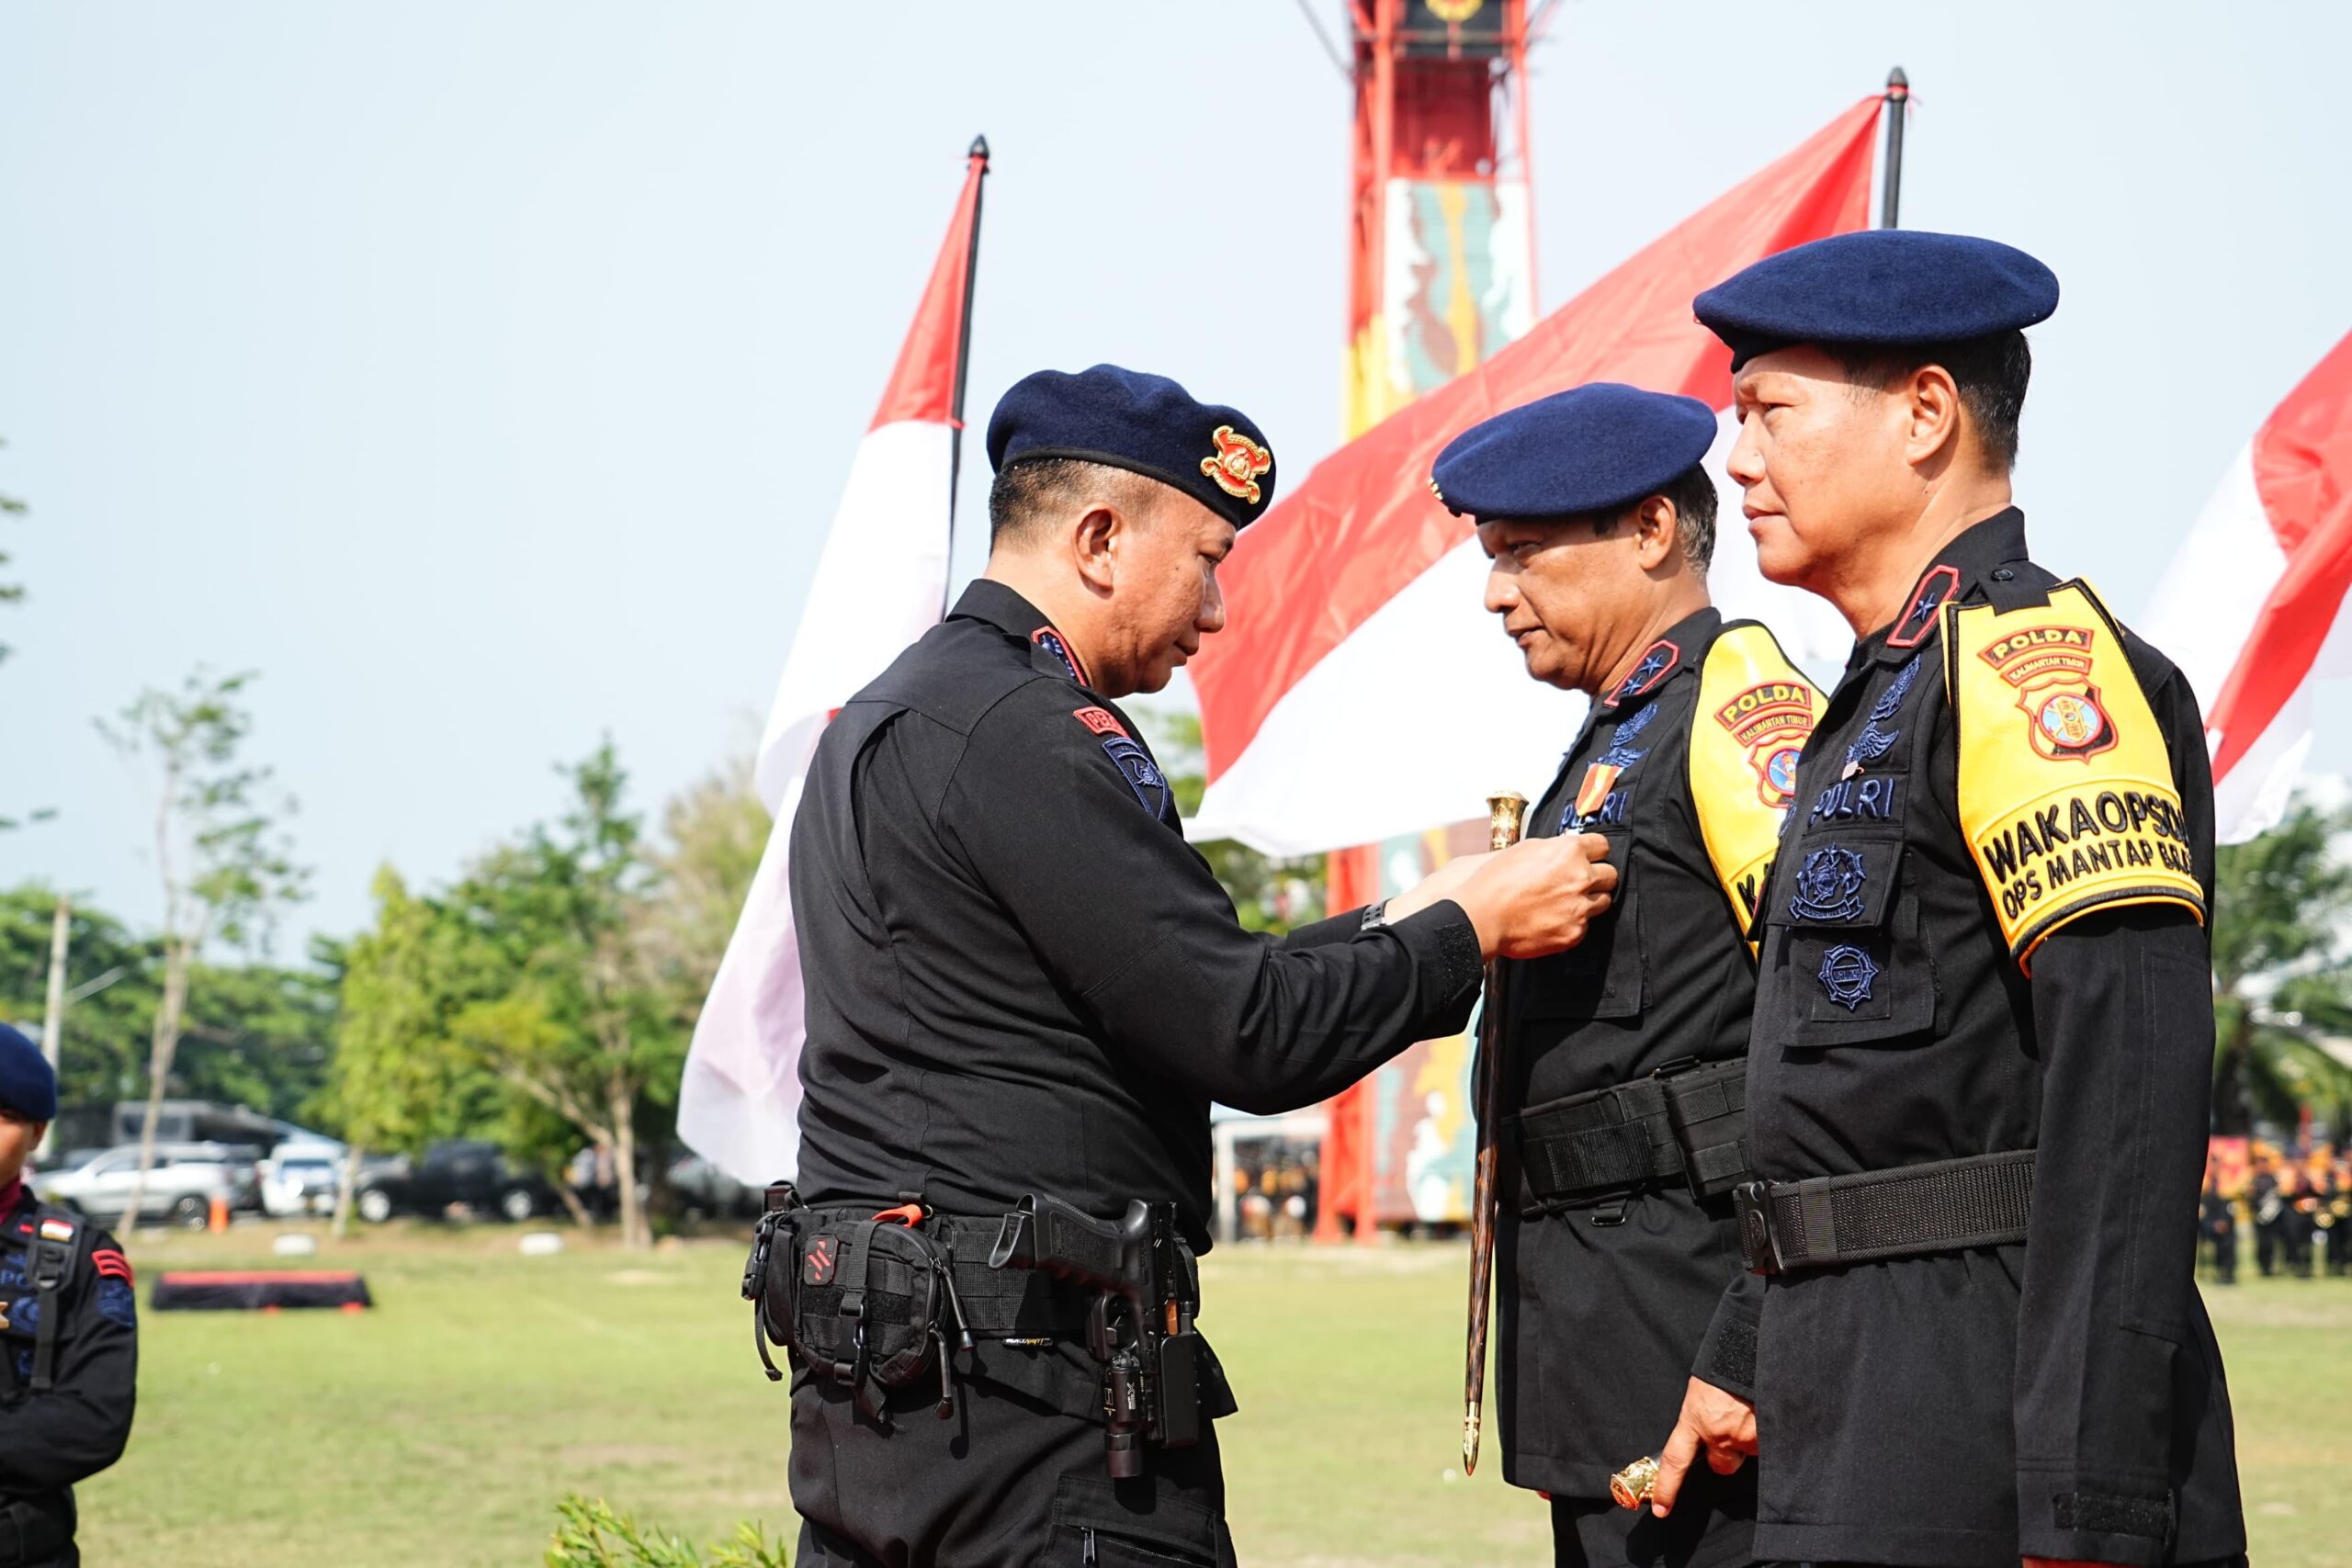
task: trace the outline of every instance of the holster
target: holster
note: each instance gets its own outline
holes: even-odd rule
[[[1728,1193],[1750,1178],[1743,1142],[1746,1059],[1703,1064],[1683,1057],[1645,1077],[1545,1102],[1506,1119],[1518,1156],[1521,1213],[1526,1218],[1600,1204],[1671,1184],[1684,1186],[1702,1201]]]

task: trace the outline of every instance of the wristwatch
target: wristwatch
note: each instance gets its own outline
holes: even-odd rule
[[[1387,900],[1382,900],[1366,908],[1361,920],[1360,932],[1367,932],[1387,926]]]

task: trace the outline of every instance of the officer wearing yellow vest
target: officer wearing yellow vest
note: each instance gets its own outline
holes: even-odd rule
[[[2033,257],[1983,239],[1885,231],[1845,235],[1777,254],[1698,298],[1697,315],[1732,347],[1740,435],[1730,458],[1765,576],[1826,596],[1852,625],[1858,642],[1802,759],[1789,828],[1764,899],[1747,1098],[1747,1148],[1758,1179],[1736,1194],[1746,1269],[1716,1310],[1662,1464],[1653,1511],[1672,1513],[1701,1451],[1718,1472],[1761,1450],[1756,1550],[1763,1559],[1990,1568],[2047,1562],[2243,1563],[2245,1544],[2222,1363],[2192,1278],[2212,1044],[2208,918],[2213,872],[2211,778],[2196,700],[2175,666],[2119,625],[2092,589],[2034,562],[2009,484],[2030,359],[2022,331],[2055,310],[2057,279]]]
[[[1671,1423],[1713,1308],[1738,1267],[1731,1190],[1747,1177],[1738,1112],[1756,973],[1747,936],[1819,698],[1758,624],[1725,621],[1708,601],[1717,492],[1702,462],[1717,431],[1714,413],[1696,400],[1595,383],[1508,412],[1463,433],[1438,457],[1432,483],[1449,509],[1472,517],[1492,566],[1486,598],[1535,679],[1593,699],[1581,728],[1529,820],[1531,836],[1603,834],[1620,877],[1617,904],[1579,947],[1548,958],[1503,962],[1498,977],[1502,1084],[1498,1407],[1508,1480],[1549,1494],[1559,1563],[1712,1568],[1750,1560],[1753,1476],[1709,1479],[1669,1520],[1612,1507],[1610,1475]]]

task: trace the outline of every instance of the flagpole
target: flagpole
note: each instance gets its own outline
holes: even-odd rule
[[[1899,64],[1889,73],[1883,96],[1886,107],[1886,138],[1880,228],[1899,228],[1898,217],[1904,147],[1904,135],[1908,96],[1907,76]]]
[[[964,428],[964,409],[985,178],[989,169],[990,152],[984,135],[976,135],[967,152],[967,167],[978,164],[958,332],[951,417],[951,460],[947,555],[948,571],[943,584],[942,618],[945,616],[951,604],[956,494],[960,478],[960,459]]]

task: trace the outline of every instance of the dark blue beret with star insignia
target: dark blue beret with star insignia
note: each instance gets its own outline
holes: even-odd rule
[[[1631,504],[1657,492],[1700,464],[1716,437],[1717,419],[1708,405],[1693,398],[1653,392],[1616,383],[1596,382],[1560,392],[1492,417],[1456,436],[1438,456],[1430,487],[1451,512],[1478,519],[1540,519],[1605,511]]]
[[[0,1023],[0,1105],[39,1122],[54,1120],[58,1103],[55,1074],[38,1045],[19,1030]]]
[[[1795,344],[1886,348],[1947,344],[2030,326],[2052,316],[2059,301],[2059,281],[2048,266],[2020,250],[1991,240],[1917,231],[1871,230],[1832,236],[1770,255],[1696,297],[1697,318],[1733,349],[1735,371],[1755,355]]]
[[[1199,402],[1173,379],[1101,363],[1077,374],[1041,370],[1020,380],[1001,398],[989,424],[987,447],[996,471],[1025,460],[1060,457],[1137,472],[1192,496],[1239,528],[1263,514],[1274,497],[1274,460],[1259,426],[1233,407]]]

